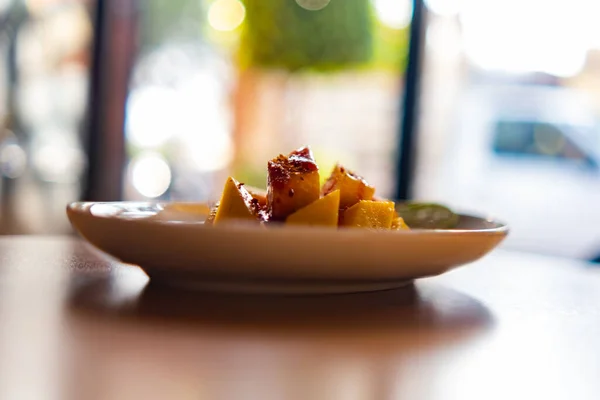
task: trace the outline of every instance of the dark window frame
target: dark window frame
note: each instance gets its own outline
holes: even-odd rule
[[[410,27],[410,35],[408,61],[404,81],[404,96],[401,100],[399,107],[399,115],[401,123],[398,125],[396,171],[396,182],[395,199],[400,200],[410,200],[413,196],[413,188],[417,161],[416,150],[418,143],[418,131],[421,85],[422,66],[424,58],[424,48],[426,29],[426,22],[427,10],[422,0],[413,0],[413,14]]]
[[[88,165],[81,195],[83,201],[117,201],[122,199],[124,177],[123,172],[127,161],[125,147],[124,127],[125,123],[125,109],[129,86],[129,80],[137,48],[137,30],[138,16],[136,0],[96,0],[94,14],[94,30],[91,54],[91,66],[86,124],[83,134]]]

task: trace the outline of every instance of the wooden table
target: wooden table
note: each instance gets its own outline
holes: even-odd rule
[[[600,399],[600,271],[585,263],[500,251],[477,263],[436,278],[426,279],[407,289],[367,294],[315,297],[275,297],[231,296],[176,292],[151,286],[141,270],[106,259],[77,239],[65,237],[9,237],[0,239],[0,399],[437,399]]]

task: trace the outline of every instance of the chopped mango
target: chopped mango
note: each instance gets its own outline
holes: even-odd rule
[[[247,185],[243,185],[251,195],[258,203],[261,207],[262,208],[266,208],[267,204],[267,191],[263,189],[261,189]]]
[[[345,209],[354,205],[363,200],[372,200],[375,192],[375,188],[367,183],[363,178],[345,168],[341,165],[337,164],[328,179],[323,186],[322,190],[322,194],[325,195],[336,190],[340,190],[340,209]]]
[[[365,228],[386,229],[390,229],[395,218],[395,206],[393,202],[389,201],[377,201],[361,200],[344,212],[344,226]]]
[[[258,221],[259,208],[257,202],[248,191],[244,188],[243,184],[241,184],[234,179],[229,177],[226,182],[221,198],[214,217],[213,224],[216,225],[224,221],[235,219]]]
[[[408,230],[410,229],[402,217],[396,216],[395,216],[392,222],[391,229],[394,230]]]
[[[268,162],[268,176],[267,201],[270,219],[275,220],[284,220],[287,216],[319,199],[320,195],[318,167],[309,148],[306,147],[290,153],[287,157],[282,155]]]
[[[337,227],[338,223],[340,194],[339,190],[337,190],[321,198],[288,216],[286,220],[286,225],[299,225],[322,226]]]

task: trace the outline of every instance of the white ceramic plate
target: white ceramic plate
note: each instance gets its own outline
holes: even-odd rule
[[[357,229],[341,229],[279,226],[261,227],[239,223],[222,226],[209,226],[202,224],[208,208],[199,205],[196,212],[186,210],[174,203],[113,202],[109,203],[72,203],[67,208],[67,213],[72,224],[81,235],[96,247],[126,263],[138,265],[147,273],[152,282],[212,290],[281,293],[334,293],[368,291],[394,288],[416,279],[440,274],[459,266],[475,261],[496,247],[508,233],[507,226],[496,221],[470,216],[462,215],[457,229],[448,230],[376,231]]]

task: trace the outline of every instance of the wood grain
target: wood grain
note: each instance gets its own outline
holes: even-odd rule
[[[65,237],[9,237],[0,239],[0,399],[404,399],[600,399],[600,272],[587,264],[524,254],[499,251],[474,264],[436,278],[426,279],[401,290],[351,295],[277,297],[221,295],[175,291],[153,286],[139,269],[109,260],[77,239]]]

